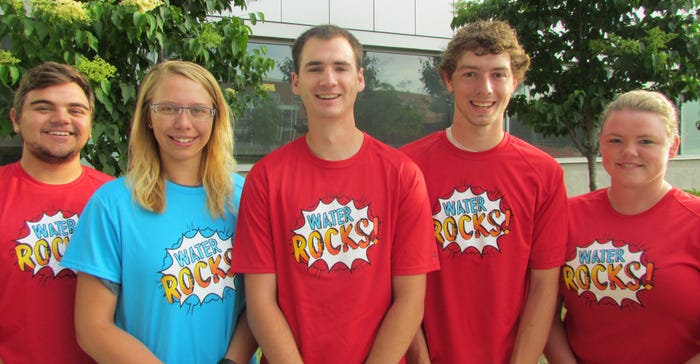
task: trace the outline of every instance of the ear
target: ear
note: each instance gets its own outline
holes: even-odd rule
[[[673,138],[669,151],[668,159],[669,158],[670,159],[676,156],[678,152],[680,144],[680,137],[676,134]]]
[[[10,118],[12,123],[13,129],[14,132],[18,134],[20,133],[20,124],[16,117],[15,109],[11,107],[10,112]]]
[[[451,76],[443,72],[440,72],[440,76],[449,93],[452,93],[453,91],[453,87],[452,83]]]
[[[299,77],[296,72],[292,72],[291,75],[291,77],[292,91],[294,95],[299,95],[299,91],[298,87]]]
[[[365,69],[361,67],[358,72],[358,86],[357,90],[358,92],[362,92],[365,88],[364,70]]]

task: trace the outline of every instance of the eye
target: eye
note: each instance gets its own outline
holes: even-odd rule
[[[474,72],[464,72],[462,76],[466,78],[472,78],[476,76],[476,73]]]
[[[162,112],[163,114],[174,115],[172,114],[177,114],[179,110],[179,107],[175,105],[167,104],[162,104],[158,106],[158,111]]]
[[[190,107],[190,113],[195,116],[206,116],[210,114],[210,110],[208,107],[200,106],[192,106],[194,107]]]
[[[639,144],[644,145],[649,145],[654,144],[654,141],[647,139],[643,139],[639,141]]]
[[[81,116],[88,114],[88,112],[86,109],[80,108],[72,108],[68,110],[70,111],[69,112],[74,115]]]
[[[622,143],[622,140],[619,138],[611,138],[607,141],[612,144],[617,144]]]
[[[44,105],[38,105],[34,107],[33,106],[33,110],[39,112],[49,112],[53,109],[51,107]]]

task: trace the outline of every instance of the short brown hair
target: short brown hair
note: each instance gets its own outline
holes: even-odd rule
[[[25,72],[20,81],[19,86],[15,94],[13,107],[18,119],[20,118],[23,105],[27,95],[30,91],[68,83],[75,83],[83,90],[89,102],[90,114],[94,115],[94,97],[92,89],[87,78],[77,71],[77,69],[71,66],[49,61],[32,68]]]
[[[511,69],[515,79],[519,81],[523,80],[530,65],[530,58],[522,47],[517,38],[516,32],[508,23],[501,21],[486,21],[480,20],[466,25],[459,29],[450,41],[442,55],[439,71],[443,77],[449,77],[454,73],[458,61],[464,52],[470,51],[479,55],[508,53],[511,58]]]
[[[299,64],[301,54],[306,42],[311,38],[318,38],[324,40],[329,40],[338,37],[345,38],[349,43],[354,53],[357,71],[362,67],[363,47],[353,34],[338,26],[327,24],[329,25],[321,25],[313,27],[307,30],[298,37],[294,43],[292,49],[292,55],[294,66],[294,70],[298,75],[301,65]]]

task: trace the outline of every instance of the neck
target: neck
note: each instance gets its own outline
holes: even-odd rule
[[[179,185],[194,187],[202,185],[202,179],[200,172],[201,160],[186,161],[184,162],[181,161],[174,164],[169,163],[162,159],[162,167],[168,180],[169,180]]]
[[[33,178],[43,183],[59,185],[60,184],[66,184],[74,181],[81,176],[83,170],[80,160],[77,156],[69,161],[57,164],[48,163],[23,155],[19,163],[23,170]]]
[[[337,161],[347,159],[355,155],[361,148],[364,138],[364,134],[353,125],[350,127],[341,128],[337,127],[309,128],[309,132],[306,135],[306,142],[313,154],[322,159],[330,161]]]
[[[474,152],[482,152],[496,147],[503,139],[505,134],[502,125],[498,125],[494,124],[490,125],[477,127],[463,121],[454,120],[449,132],[454,139],[452,141],[458,148]]]
[[[635,215],[647,211],[659,202],[673,187],[666,181],[662,181],[658,185],[639,188],[618,187],[613,183],[607,191],[608,198],[613,208],[619,213],[627,215]]]

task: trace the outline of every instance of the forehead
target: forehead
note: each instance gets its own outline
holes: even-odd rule
[[[300,66],[303,67],[311,63],[347,63],[355,67],[355,57],[353,49],[348,40],[341,36],[337,36],[330,39],[323,39],[316,37],[309,38],[304,45],[300,54]]]
[[[30,90],[26,95],[23,106],[38,102],[47,102],[59,105],[82,104],[87,108],[89,105],[89,101],[87,96],[80,86],[72,82],[54,85],[43,88]]]
[[[456,70],[463,69],[492,70],[505,70],[509,72],[512,72],[511,63],[511,58],[509,54],[504,52],[497,54],[490,54],[478,55],[472,51],[464,51],[458,59],[456,65]]]
[[[207,90],[198,82],[184,76],[176,74],[165,74],[156,81],[152,93],[152,99],[158,102],[165,101],[210,102],[211,98]]]
[[[622,132],[635,134],[636,133],[643,133],[647,134],[656,132],[666,134],[667,124],[664,118],[660,115],[654,112],[635,110],[623,109],[611,111],[603,124],[602,129],[602,133],[620,133]]]

